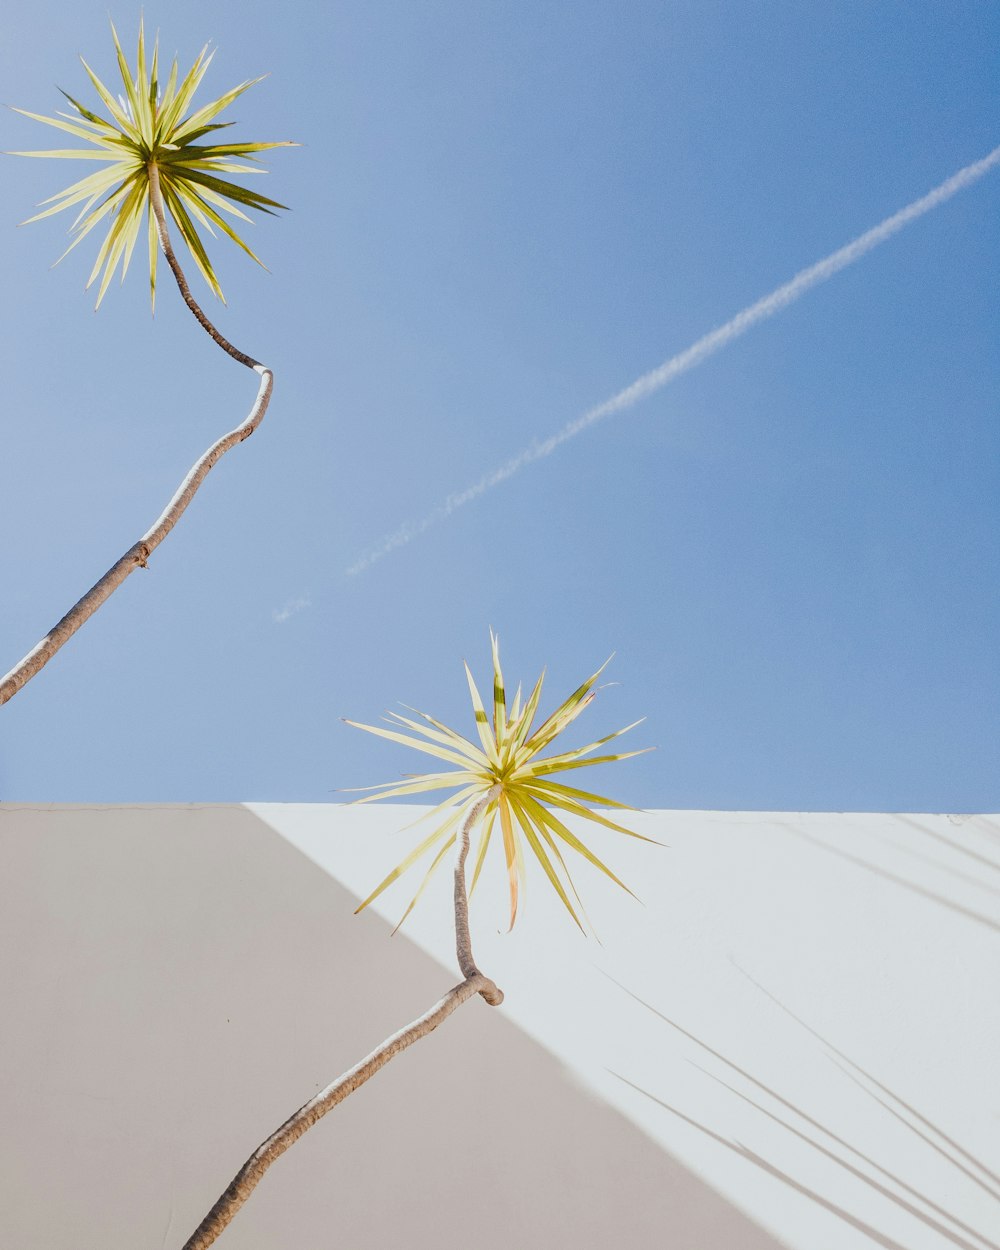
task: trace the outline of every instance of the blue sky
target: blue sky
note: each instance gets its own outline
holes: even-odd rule
[[[486,678],[489,625],[499,631],[508,678],[532,680],[543,666],[555,700],[615,651],[610,686],[587,714],[592,737],[646,715],[633,739],[660,749],[592,779],[596,787],[646,807],[828,810],[997,810],[1000,721],[998,479],[1000,166],[641,403],[592,425],[359,572],[348,573],[391,536],[580,416],[1000,144],[1000,15],[993,4],[569,3],[346,3],[284,12],[253,1],[145,9],[166,50],[189,62],[208,39],[220,48],[202,93],[207,100],[250,75],[271,74],[231,110],[242,137],[301,141],[273,155],[261,189],[293,210],[251,232],[267,274],[221,243],[214,253],[229,305],[209,307],[226,336],[276,369],[273,406],[259,432],[218,464],[173,536],[0,715],[0,799],[33,801],[338,800],[338,791],[422,768],[418,758],[343,725],[340,717],[370,721],[402,699],[472,733],[460,659]],[[211,345],[164,280],[152,320],[140,269],[94,313],[86,243],[54,271],[68,219],[15,229],[37,202],[78,176],[71,166],[6,158],[0,199],[5,406],[0,524],[0,670],[13,664],[152,522],[195,457],[249,409],[255,380]],[[0,60],[3,101],[46,114],[60,107],[56,84],[90,100],[78,54],[112,77],[106,4],[25,7],[8,16]],[[5,110],[0,147],[52,147],[46,129]],[[139,12],[111,10],[131,46]]]

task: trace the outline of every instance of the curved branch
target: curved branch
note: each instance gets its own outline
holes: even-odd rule
[[[216,343],[233,358],[261,376],[258,391],[249,414],[241,424],[211,445],[192,467],[155,523],[95,584],[30,652],[0,680],[0,705],[8,701],[40,670],[137,567],[146,567],[149,556],[173,528],[209,472],[224,453],[250,436],[264,418],[273,388],[272,370],[237,349],[217,331],[192,296],[184,275],[173,251],[167,230],[156,166],[151,163],[150,168],[150,197],[162,249],[186,304]]]
[[[349,1070],[304,1105],[254,1151],[184,1246],[182,1250],[204,1250],[211,1245],[227,1226],[273,1162],[315,1123],[364,1083],[395,1056],[432,1031],[461,1004],[485,988],[486,977],[469,978],[456,986],[429,1011],[389,1038],[357,1065]]]
[[[471,830],[500,789],[495,787],[471,809],[462,825],[455,869],[455,924],[458,961],[465,978],[429,1011],[389,1038],[363,1060],[317,1094],[297,1111],[253,1152],[184,1246],[182,1250],[207,1250],[226,1228],[271,1165],[315,1123],[368,1080],[395,1056],[431,1032],[465,1001],[479,993],[490,1005],[499,1006],[504,997],[502,991],[476,967],[472,953],[468,919],[468,902],[464,867],[469,848]]]
[[[234,346],[218,331],[192,296],[185,276],[174,252],[167,228],[157,166],[154,160],[148,164],[150,196],[150,202],[154,215],[159,241],[165,258],[174,276],[183,299],[189,309],[216,344],[234,359],[249,368],[261,373],[264,367],[258,361],[242,352]]]

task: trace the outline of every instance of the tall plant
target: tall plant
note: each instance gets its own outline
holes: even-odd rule
[[[113,24],[112,35],[124,93],[118,100],[84,60],[84,68],[108,116],[100,116],[63,91],[73,111],[52,117],[15,110],[87,143],[88,147],[17,152],[13,155],[101,162],[104,166],[46,200],[33,222],[71,208],[78,209],[67,254],[103,222],[109,225],[86,286],[99,281],[97,307],[119,268],[123,282],[141,232],[147,232],[151,307],[155,305],[158,254],[161,250],[188,308],[217,345],[232,358],[260,376],[257,394],[246,420],[214,442],[194,464],[152,527],[135,542],[27,655],[0,679],[0,704],[5,703],[35,675],[135,569],[146,566],[150,556],[176,524],[210,470],[225,452],[251,435],[263,419],[273,391],[273,370],[234,346],[216,328],[193,297],[170,240],[168,216],[212,292],[221,300],[223,293],[199,230],[218,228],[255,261],[261,262],[222,214],[249,221],[244,207],[269,214],[284,206],[221,175],[263,173],[256,154],[291,142],[216,142],[217,132],[232,124],[216,120],[229,104],[261,79],[247,80],[208,104],[194,109],[193,100],[214,56],[205,47],[183,79],[174,58],[165,85],[160,79],[158,39],[149,58],[140,20],[135,71],[129,67]]]
[[[549,716],[535,725],[544,677],[540,677],[525,701],[519,686],[512,703],[508,704],[496,638],[491,635],[493,670],[492,716],[488,713],[467,665],[466,673],[473,705],[479,746],[425,713],[415,713],[424,723],[393,714],[390,720],[410,732],[365,725],[356,726],[456,765],[453,769],[374,787],[373,800],[453,788],[457,792],[428,815],[442,820],[358,907],[359,912],[426,853],[438,848],[429,870],[402,918],[408,916],[430,877],[450,849],[455,848],[453,893],[456,958],[463,979],[424,1014],[384,1041],[380,1046],[304,1104],[252,1153],[182,1249],[207,1250],[234,1218],[271,1165],[321,1118],[372,1077],[394,1057],[430,1033],[462,1004],[479,994],[490,1006],[500,1006],[504,993],[476,964],[472,947],[465,867],[474,830],[481,831],[472,886],[476,885],[495,826],[499,824],[508,879],[510,925],[516,920],[520,878],[525,869],[522,838],[572,917],[583,928],[576,910],[583,911],[561,850],[569,848],[625,889],[629,889],[573,832],[556,812],[594,823],[649,843],[653,841],[592,811],[591,803],[630,811],[627,805],[571,786],[557,779],[563,773],[601,763],[622,760],[644,752],[594,754],[600,747],[636,726],[630,725],[580,748],[543,755],[595,698],[595,684],[604,667],[592,675]]]

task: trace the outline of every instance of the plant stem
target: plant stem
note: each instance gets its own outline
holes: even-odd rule
[[[195,318],[217,345],[238,362],[259,373],[264,370],[264,366],[232,345],[215,327],[192,296],[185,276],[173,250],[167,227],[156,161],[151,161],[148,166],[150,193],[150,202],[154,215],[159,241],[165,258],[174,276],[183,299]]]
[[[252,1153],[184,1246],[182,1250],[207,1250],[229,1224],[272,1164],[321,1118],[367,1081],[395,1056],[431,1032],[464,1002],[479,993],[490,1005],[497,1006],[504,1000],[502,991],[477,969],[473,958],[468,920],[468,903],[464,867],[469,848],[471,830],[495,794],[495,788],[471,809],[462,825],[455,869],[455,924],[458,961],[465,979],[453,988],[427,1012],[387,1039],[364,1059],[342,1075],[302,1106]]]
[[[220,334],[191,295],[186,279],[173,251],[166,225],[156,165],[152,163],[149,168],[151,206],[155,217],[160,245],[186,304],[215,342],[234,359],[260,375],[258,392],[248,416],[240,425],[214,442],[194,464],[152,527],[104,574],[31,651],[0,680],[0,705],[5,703],[39,672],[72,636],[99,608],[136,568],[145,568],[149,557],[174,527],[208,473],[225,452],[251,435],[264,418],[273,388],[273,371],[237,349]]]
[[[463,823],[459,836],[454,878],[454,897],[457,963],[464,976],[468,979],[482,975],[475,962],[472,950],[468,914],[468,897],[465,874],[465,862],[469,851],[471,831],[490,803],[499,795],[500,786],[495,786],[473,806]],[[503,993],[490,982],[492,989],[486,988],[479,991],[490,1005],[498,1006],[503,1000]],[[491,998],[491,993],[499,996]]]

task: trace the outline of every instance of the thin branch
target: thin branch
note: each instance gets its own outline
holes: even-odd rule
[[[206,1250],[224,1230],[273,1162],[324,1115],[364,1083],[395,1056],[432,1031],[460,1005],[481,990],[486,979],[481,977],[466,980],[456,986],[429,1011],[389,1038],[357,1065],[349,1070],[305,1104],[254,1151],[191,1237],[184,1245],[184,1250]]]
[[[363,1060],[334,1081],[300,1108],[253,1152],[184,1246],[182,1250],[207,1250],[227,1227],[272,1164],[321,1118],[367,1081],[395,1056],[431,1032],[464,1002],[479,993],[488,1004],[496,1006],[503,1002],[503,992],[477,969],[473,958],[468,923],[468,903],[464,867],[469,848],[471,830],[499,789],[495,787],[471,809],[462,825],[455,870],[455,914],[457,955],[465,979],[449,991],[433,1008],[387,1039]]]
[[[495,786],[473,806],[463,823],[458,841],[458,851],[454,874],[454,896],[457,960],[461,971],[467,979],[482,975],[475,962],[472,950],[468,914],[468,897],[465,874],[465,862],[469,851],[471,831],[492,801],[499,796],[500,786]],[[493,991],[498,997],[491,997],[488,988],[479,991],[490,1005],[499,1005],[503,1000],[503,993],[493,985]]]
[[[238,362],[258,372],[263,372],[264,366],[232,345],[215,327],[191,294],[188,283],[174,252],[167,227],[157,166],[154,160],[148,164],[151,207],[154,213],[159,241],[165,258],[174,276],[183,299],[191,312],[217,345]]]
[[[233,358],[261,376],[258,391],[250,413],[240,425],[220,438],[196,461],[155,523],[94,585],[32,650],[0,680],[0,705],[8,701],[45,665],[126,579],[137,568],[146,567],[149,556],[173,528],[209,472],[225,452],[251,435],[264,418],[273,388],[272,370],[237,349],[220,334],[191,295],[186,279],[173,251],[167,230],[156,166],[152,163],[149,167],[150,197],[162,250],[186,304],[216,343]]]

